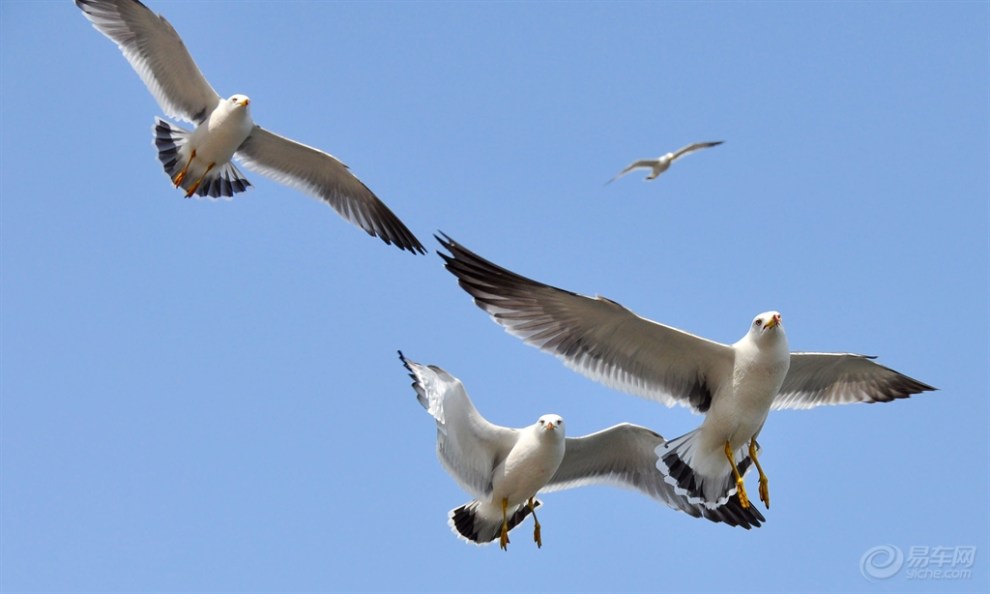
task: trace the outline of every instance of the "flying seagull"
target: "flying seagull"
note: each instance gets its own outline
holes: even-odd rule
[[[137,0],[76,0],[76,4],[99,31],[116,43],[167,115],[196,125],[191,132],[157,118],[153,129],[160,160],[175,187],[185,189],[185,196],[231,197],[251,186],[230,159],[236,156],[246,167],[325,201],[347,220],[386,242],[414,253],[426,254],[421,243],[373,192],[348,170],[347,166],[329,154],[278,135],[255,124],[250,116],[248,96],[236,94],[226,99],[219,96],[200,71],[170,23]]]
[[[475,409],[461,381],[439,367],[422,365],[405,358],[400,350],[399,357],[410,373],[419,402],[435,419],[437,426],[437,454],[443,465],[461,487],[475,498],[448,513],[452,531],[465,541],[484,545],[499,538],[501,548],[506,550],[509,532],[532,513],[534,520],[534,541],[542,546],[541,529],[534,510],[541,505],[535,494],[591,484],[612,484],[638,490],[668,505],[691,515],[746,528],[759,527],[765,519],[755,508],[744,509],[736,497],[717,509],[689,503],[686,497],[678,495],[657,469],[657,449],[665,443],[661,436],[646,428],[625,423],[582,437],[565,437],[565,421],[557,414],[543,415],[532,425],[518,430],[491,424]]]
[[[674,152],[667,153],[657,158],[651,159],[644,159],[636,161],[631,164],[608,181],[606,185],[634,170],[640,168],[646,168],[651,169],[651,173],[645,177],[646,180],[653,180],[668,169],[674,161],[688,154],[701,149],[713,147],[721,144],[725,141],[713,141],[696,143],[685,146]]]
[[[757,467],[761,500],[769,508],[768,480],[757,459],[757,439],[770,410],[861,402],[885,402],[936,389],[872,361],[873,357],[848,353],[789,352],[781,314],[772,310],[755,316],[746,334],[731,346],[713,341],[643,318],[605,297],[588,297],[522,277],[481,257],[444,235],[437,238],[450,255],[439,253],[464,290],[501,326],[527,343],[559,357],[568,367],[608,386],[672,406],[678,403],[706,416],[698,429],[656,447],[657,466],[678,494],[687,496],[689,502],[716,509],[736,493],[744,507],[750,507],[742,476],[751,462]]]

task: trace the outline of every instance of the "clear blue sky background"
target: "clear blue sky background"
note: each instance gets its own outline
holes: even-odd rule
[[[523,427],[547,411],[563,414],[573,435],[629,420],[674,437],[695,427],[701,417],[606,389],[503,332],[473,305],[435,254],[411,256],[367,236],[317,201],[251,173],[252,191],[229,202],[186,200],[170,186],[152,148],[151,125],[161,111],[114,45],[92,28],[72,2],[0,2],[2,263],[0,587],[7,592],[676,591],[986,592],[988,585],[988,256],[990,11],[986,2],[824,3],[360,3],[148,1],[176,27],[207,77],[221,94],[248,93],[257,123],[339,156],[433,249],[438,229],[509,269],[570,290],[605,295],[648,317],[723,342],[738,340],[756,312],[781,310],[793,350],[858,351],[941,389],[903,402],[772,413],[761,437],[774,502],[765,527],[750,532],[692,519],[631,491],[598,487],[548,494],[542,513],[544,548],[536,549],[528,526],[515,533],[508,552],[465,545],[445,525],[448,510],[468,500],[435,459],[433,421],[419,405],[394,351],[444,367],[465,382],[478,408],[494,423]],[[867,581],[859,570],[864,552],[881,545],[978,547],[970,579]],[[641,172],[603,186],[625,164],[700,140],[726,140],[724,145],[682,160],[657,182],[643,183]]]

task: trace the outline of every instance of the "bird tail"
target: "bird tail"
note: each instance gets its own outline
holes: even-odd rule
[[[499,538],[501,533],[502,520],[500,511],[495,511],[493,506],[485,506],[480,502],[475,500],[450,511],[448,524],[457,535],[467,541],[481,545],[489,543]],[[529,504],[522,504],[509,514],[507,521],[509,532],[524,520],[531,512]],[[543,504],[538,499],[533,499],[534,509]],[[487,513],[489,507],[496,513]]]
[[[713,451],[705,451],[700,444],[700,428],[660,445],[656,449],[658,470],[664,475],[664,481],[673,486],[676,493],[686,497],[690,503],[703,506],[710,510],[722,507],[731,500],[738,503],[738,498],[735,478],[722,448],[717,448]],[[734,454],[737,459],[742,458],[736,464],[741,476],[745,475],[753,461],[743,447]]]
[[[188,163],[192,152],[187,145],[191,133],[157,117],[153,130],[159,158],[165,171],[173,182],[188,192],[203,197],[231,197],[237,193],[246,191],[251,184],[230,161],[206,172],[207,164],[199,162]]]

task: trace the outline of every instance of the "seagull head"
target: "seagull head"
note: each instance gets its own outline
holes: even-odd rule
[[[245,95],[235,94],[228,99],[235,107],[239,107],[246,108],[250,103],[250,98]]]
[[[564,421],[560,415],[552,414],[548,414],[540,417],[537,422],[538,433],[546,435],[552,435],[556,434],[563,437],[564,431],[563,425]]]
[[[754,318],[749,332],[755,340],[760,341],[765,340],[771,337],[778,337],[783,336],[784,332],[782,324],[782,317],[780,313],[776,311],[770,311],[759,314]]]

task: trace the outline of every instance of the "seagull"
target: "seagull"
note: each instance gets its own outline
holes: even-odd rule
[[[467,542],[486,544],[498,539],[502,550],[507,549],[509,532],[532,513],[534,520],[534,541],[542,547],[541,528],[534,510],[542,504],[535,494],[593,484],[612,484],[637,490],[689,515],[744,528],[759,527],[765,519],[756,509],[743,510],[738,497],[716,510],[688,503],[687,498],[675,494],[675,490],[656,469],[657,449],[665,443],[664,438],[647,428],[625,423],[582,437],[565,437],[565,422],[559,414],[541,415],[536,423],[520,430],[491,424],[476,410],[461,381],[437,366],[425,366],[407,359],[400,350],[399,357],[412,378],[418,401],[434,417],[437,427],[437,454],[442,464],[460,486],[475,499],[451,511],[448,522],[455,534]]]
[[[686,155],[698,150],[713,147],[721,144],[725,141],[714,141],[710,142],[701,142],[688,145],[674,152],[667,153],[657,158],[651,159],[644,159],[636,161],[631,164],[608,181],[606,185],[634,170],[640,168],[647,168],[651,169],[651,173],[645,177],[646,180],[652,180],[658,177],[662,173],[668,170],[672,163],[676,160]]]
[[[445,235],[435,237],[450,254],[439,254],[478,306],[509,332],[529,344],[560,358],[566,366],[610,387],[673,406],[681,405],[706,416],[697,429],[657,446],[657,467],[678,495],[685,495],[690,503],[716,508],[737,494],[744,508],[750,507],[742,476],[752,462],[759,474],[759,496],[768,510],[770,504],[768,480],[758,460],[758,436],[771,410],[798,409],[857,402],[886,402],[937,389],[872,361],[876,357],[847,353],[790,352],[780,312],[770,311],[756,315],[743,338],[728,346],[646,319],[606,297],[588,297],[526,278],[482,258]]]
[[[239,93],[225,99],[219,96],[200,71],[170,23],[137,0],[76,0],[76,4],[95,28],[116,44],[167,115],[196,125],[191,132],[156,117],[153,130],[160,161],[175,187],[185,189],[185,196],[230,197],[252,186],[231,161],[235,155],[246,167],[325,201],[344,218],[385,242],[414,253],[426,254],[421,243],[373,192],[351,173],[346,165],[330,154],[278,135],[255,124],[250,113],[250,98]]]

